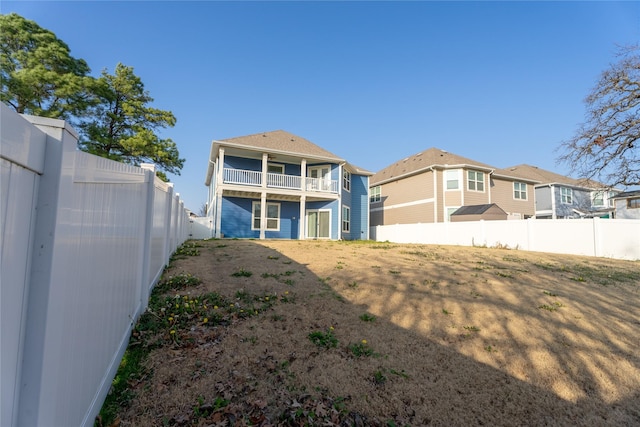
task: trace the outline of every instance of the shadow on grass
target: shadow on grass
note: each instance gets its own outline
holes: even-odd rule
[[[135,384],[134,394],[119,414],[124,424],[203,424],[226,421],[242,425],[360,425],[479,425],[628,425],[640,423],[638,346],[639,326],[637,303],[621,304],[634,294],[633,287],[614,292],[612,286],[599,287],[572,280],[573,270],[560,268],[561,262],[578,258],[529,258],[529,254],[475,250],[472,261],[458,262],[455,249],[423,246],[350,244],[341,242],[263,242],[243,240],[204,241],[200,256],[176,262],[169,275],[187,271],[199,277],[203,283],[190,290],[192,297],[214,291],[241,309],[244,303],[237,292],[253,295],[272,295],[280,301],[254,317],[232,318],[228,325],[203,329],[203,334],[186,346],[165,345],[151,351],[145,368],[148,375]],[[337,346],[319,347],[308,337],[331,331]],[[559,300],[565,305],[556,312],[541,310],[539,306]],[[356,354],[352,348],[363,345],[372,351],[366,355]],[[597,321],[580,321],[596,313]],[[612,323],[624,325],[611,332]],[[238,270],[253,274],[234,276]],[[621,363],[606,363],[613,357]],[[578,291],[582,298],[570,298]]]

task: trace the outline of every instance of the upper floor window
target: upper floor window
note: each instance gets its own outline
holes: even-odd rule
[[[595,191],[593,192],[592,193],[592,206],[595,207],[605,207],[604,192],[600,191]]]
[[[350,191],[351,179],[351,173],[345,170],[343,172],[343,187],[346,191]]]
[[[350,232],[350,208],[347,206],[343,206],[342,211],[342,231],[345,232]]]
[[[473,191],[477,191],[484,192],[484,173],[482,172],[469,170],[468,173],[468,190]]]
[[[561,202],[565,204],[572,204],[572,189],[570,188],[560,187],[561,193]]]
[[[375,186],[370,189],[370,202],[372,203],[381,201],[381,186]]]
[[[515,182],[513,183],[514,191],[514,199],[525,200],[527,200],[527,188],[526,183],[519,182]]]
[[[640,208],[640,198],[629,198],[631,199],[627,199],[627,208],[630,209],[635,209]]]
[[[284,174],[284,165],[280,164],[268,163],[267,168],[267,172],[270,173]]]
[[[445,170],[445,175],[446,189],[449,190],[455,190],[459,189],[459,174],[458,170]]]

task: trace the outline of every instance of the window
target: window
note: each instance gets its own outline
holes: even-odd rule
[[[371,188],[370,193],[370,202],[372,203],[381,201],[381,186],[376,186]]]
[[[343,187],[346,191],[350,191],[351,177],[351,173],[345,170],[343,172]]]
[[[266,230],[276,231],[280,230],[280,203],[266,203],[267,212],[266,210],[267,223]],[[260,230],[261,203],[255,200],[252,204],[252,230]]]
[[[484,173],[477,171],[468,171],[468,190],[472,191],[476,191],[483,192],[484,190]]]
[[[631,209],[635,209],[640,208],[640,198],[631,198],[627,200],[627,208]]]
[[[342,211],[342,231],[345,232],[350,232],[350,208],[347,206],[343,206]]]
[[[267,172],[270,173],[284,174],[284,165],[278,164],[269,163],[267,166]]]
[[[458,170],[445,170],[445,175],[446,189],[449,190],[454,190],[459,189],[459,175]]]
[[[592,192],[592,206],[595,207],[604,207],[605,203],[604,202],[604,193],[601,191],[594,191],[596,192]]]
[[[561,187],[561,202],[565,204],[572,204],[572,189],[568,188]]]
[[[446,209],[446,213],[447,217],[446,218],[446,222],[450,222],[451,220],[451,215],[460,208],[458,207],[451,207]]]
[[[527,200],[527,191],[526,184],[521,182],[514,182],[514,199],[525,200]]]

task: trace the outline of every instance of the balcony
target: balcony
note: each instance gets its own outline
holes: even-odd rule
[[[266,173],[266,188],[275,188],[291,190],[320,192],[331,193],[338,193],[338,180],[329,180],[321,178],[303,178],[299,176],[274,173]],[[224,168],[223,173],[223,184],[229,184],[242,185],[258,187],[262,187],[262,181],[263,173],[258,171]]]

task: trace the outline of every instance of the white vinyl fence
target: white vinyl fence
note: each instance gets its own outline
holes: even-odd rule
[[[585,219],[537,220],[533,219],[521,220],[490,221],[455,222],[420,224],[400,224],[370,227],[371,240],[404,243],[435,244],[471,246],[505,247],[522,250],[613,258],[632,260],[640,260],[640,220],[620,219],[606,219],[595,218]]]
[[[0,250],[0,315],[1,319],[0,340],[0,426],[91,426],[111,385],[135,322],[146,307],[149,294],[175,249],[186,239],[189,218],[173,186],[156,179],[152,164],[140,169],[76,151],[77,134],[65,121],[18,115],[0,102],[1,129],[0,152]]]

